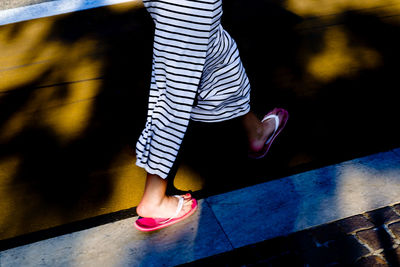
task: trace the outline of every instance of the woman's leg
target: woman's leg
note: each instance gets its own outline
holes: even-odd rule
[[[143,197],[137,208],[137,212],[141,217],[168,218],[174,214],[178,205],[178,198],[165,195],[167,183],[166,179],[175,161],[190,120],[194,101],[197,95],[198,87],[202,76],[212,32],[218,25],[218,19],[221,14],[221,1],[209,0],[196,1],[184,0],[168,0],[164,1],[150,0],[142,1],[155,22],[155,28],[153,50],[153,62],[152,79],[150,89],[148,115],[145,127],[136,145],[137,165],[146,169],[148,173]],[[181,213],[186,213],[193,202],[188,198]]]
[[[167,0],[163,1],[153,0],[143,0],[144,4],[154,20],[155,26],[153,49],[153,56],[152,77],[150,87],[148,114],[145,127],[136,145],[137,165],[145,169],[148,173],[156,174],[165,179],[173,166],[189,123],[197,94],[200,81],[202,76],[209,45],[211,32],[218,24],[214,23],[214,17],[218,17],[219,13],[217,8],[220,1],[210,0],[195,1],[187,0]]]
[[[167,183],[167,179],[162,179],[160,176],[148,173],[147,176],[144,192],[141,200],[137,208],[137,212],[139,216],[143,217],[162,218],[169,218],[175,214],[178,203],[178,198],[170,196],[166,196]],[[192,203],[190,193],[183,196],[185,199],[184,206],[181,212],[177,217],[181,216],[189,211]]]

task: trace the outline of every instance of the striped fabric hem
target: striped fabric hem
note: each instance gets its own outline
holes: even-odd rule
[[[190,120],[206,122],[217,122],[226,120],[246,114],[250,109],[250,85],[239,55],[236,43],[221,26],[222,6],[222,0],[144,0],[143,2],[147,10],[152,17],[155,24],[155,28],[153,48],[153,63],[147,119],[145,128],[140,136],[136,146],[137,161],[136,165],[143,168],[149,173],[158,175],[163,178],[167,177],[175,161]]]

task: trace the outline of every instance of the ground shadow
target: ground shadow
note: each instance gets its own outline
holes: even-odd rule
[[[213,191],[222,191],[226,188],[240,187],[332,164],[397,147],[400,145],[397,137],[400,132],[395,123],[399,110],[395,96],[397,84],[396,69],[400,54],[397,50],[398,42],[392,39],[400,30],[397,24],[365,11],[346,11],[335,16],[335,20],[326,22],[326,18],[314,18],[300,17],[286,10],[283,6],[265,1],[255,1],[251,5],[238,1],[225,2],[224,26],[236,40],[252,86],[252,108],[260,117],[274,107],[279,106],[288,109],[290,117],[287,127],[265,159],[254,161],[246,159],[242,153],[247,149],[242,146],[244,138],[238,122],[228,122],[223,125],[200,126],[193,123],[193,133],[187,135],[188,143],[196,149],[185,149],[184,162],[196,166],[196,170],[204,174]],[[341,51],[337,56],[335,49]]]
[[[51,213],[54,221],[67,223],[77,219],[87,212],[87,217],[98,214],[112,195],[115,182],[108,170],[121,152],[126,151],[132,155],[132,164],[134,164],[134,146],[145,121],[151,66],[152,48],[152,20],[144,9],[131,9],[127,12],[118,12],[105,8],[95,12],[85,11],[64,15],[54,20],[46,34],[30,54],[26,55],[25,61],[27,66],[35,63],[43,48],[47,43],[60,43],[66,47],[72,47],[77,43],[89,38],[96,41],[96,46],[89,53],[89,59],[101,58],[102,64],[99,76],[86,80],[71,81],[68,76],[75,69],[61,69],[57,64],[48,64],[42,72],[27,83],[2,91],[0,97],[0,128],[5,135],[10,118],[24,112],[29,104],[42,92],[55,87],[46,101],[58,101],[56,107],[46,107],[47,102],[39,103],[34,108],[27,111],[27,117],[21,129],[0,144],[0,159],[5,161],[14,156],[19,158],[18,168],[12,176],[9,182],[15,184],[30,184],[15,194],[30,195],[36,199],[27,204],[23,198],[17,206],[22,217],[8,216],[0,232],[5,236],[9,236],[16,223],[21,225],[21,229],[36,230],[41,219],[46,220]],[[73,86],[82,82],[90,82],[91,79],[99,84],[95,96],[77,101],[91,101],[90,111],[79,135],[66,141],[61,138],[62,134],[47,126],[42,113],[64,107],[75,103],[64,103],[73,92]],[[5,27],[12,27],[7,36],[10,42],[20,38],[27,26],[23,23]],[[85,88],[77,88],[76,93],[84,92]],[[64,59],[69,60],[67,53]]]

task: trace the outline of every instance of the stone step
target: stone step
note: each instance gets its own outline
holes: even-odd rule
[[[223,253],[227,253],[269,240],[288,238],[293,234],[307,230],[312,232],[312,246],[319,251],[321,246],[325,246],[337,236],[341,242],[336,243],[336,248],[352,247],[360,254],[345,259],[370,261],[381,247],[378,238],[384,233],[392,233],[393,245],[398,244],[398,229],[400,193],[400,148],[376,154],[305,172],[280,179],[213,196],[200,200],[198,212],[185,221],[154,233],[141,233],[132,226],[137,217],[133,217],[14,248],[0,252],[0,266],[174,266],[192,262]],[[299,244],[300,248],[308,250],[307,244]],[[341,240],[339,233],[345,234]],[[384,230],[378,230],[385,226]]]

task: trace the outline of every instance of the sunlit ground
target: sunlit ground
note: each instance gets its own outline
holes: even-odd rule
[[[74,144],[82,138],[89,129],[95,106],[96,98],[102,89],[104,81],[104,46],[97,36],[85,36],[74,42],[64,42],[56,38],[51,38],[52,26],[63,16],[41,19],[0,27],[0,101],[16,92],[16,103],[4,103],[0,105],[10,105],[12,112],[0,123],[0,145],[6,145],[31,128],[44,129],[52,134],[61,148]],[[41,193],[31,189],[44,181],[36,182],[34,177],[27,177],[23,180],[19,180],[18,170],[24,167],[24,156],[16,150],[11,154],[0,155],[0,240],[86,218],[130,208],[138,205],[144,185],[145,172],[134,165],[135,159],[131,153],[125,150],[114,156],[113,161],[106,170],[91,170],[88,178],[95,186],[96,180],[101,181],[106,175],[111,182],[109,197],[96,208],[90,203],[97,194],[95,188],[81,199],[76,209],[63,211],[53,203],[47,203]],[[184,165],[178,172],[175,182],[176,186],[183,190],[199,190],[202,186],[201,178]],[[123,14],[143,6],[135,2],[108,7],[112,12]],[[58,180],[59,173],[52,173],[54,181]],[[29,93],[29,97],[24,100],[24,93]],[[41,156],[42,151],[37,151],[37,156]],[[98,144],[100,154],[102,144]],[[41,168],[46,168],[45,161]],[[19,96],[17,90],[21,91]]]
[[[372,69],[378,67],[382,62],[378,52],[370,48],[357,45],[351,45],[347,34],[344,29],[339,26],[331,27],[325,31],[323,41],[325,45],[323,51],[310,60],[307,70],[312,77],[321,82],[329,82],[340,77],[351,77],[358,74],[359,70]]]

